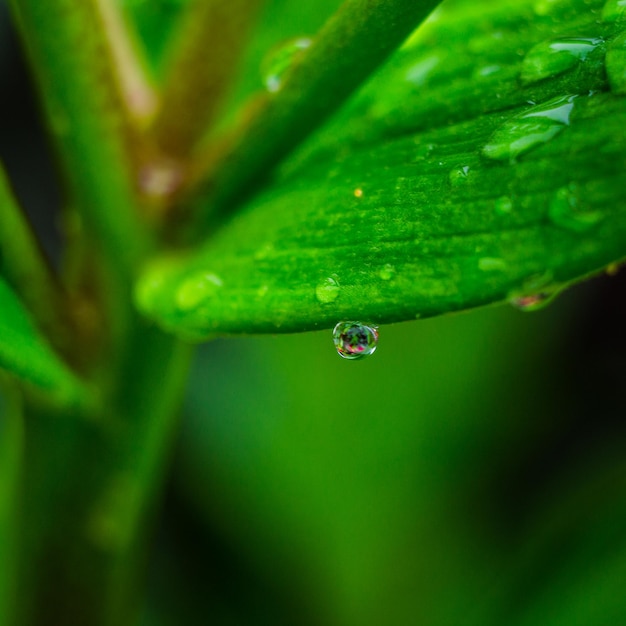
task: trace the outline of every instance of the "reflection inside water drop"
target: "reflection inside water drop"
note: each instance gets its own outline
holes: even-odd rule
[[[350,360],[356,360],[370,355],[374,353],[377,347],[378,337],[378,329],[376,326],[364,324],[360,322],[351,321],[337,323],[333,331],[333,341],[339,355],[343,358]]]

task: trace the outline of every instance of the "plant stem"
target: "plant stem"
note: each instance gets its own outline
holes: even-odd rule
[[[101,246],[101,251],[118,278],[126,282],[149,246],[147,235],[136,210],[136,186],[133,153],[136,141],[116,78],[112,57],[97,0],[13,0],[13,5],[27,50],[37,79],[49,122],[60,152],[72,202],[83,211],[88,226]]]
[[[126,109],[131,115],[134,121],[142,124],[154,114],[157,104],[157,97],[153,87],[150,82],[144,62],[140,55],[135,33],[124,16],[120,4],[112,0],[97,0],[98,8],[104,22],[104,28],[108,38],[109,44]]]
[[[108,414],[98,421],[84,422],[54,421],[31,406],[27,434],[27,502],[24,559],[28,565],[20,598],[22,611],[20,624],[32,626],[129,626],[136,623],[136,612],[142,579],[143,559],[149,534],[146,529],[160,489],[177,421],[177,407],[186,377],[190,348],[135,319],[134,340],[127,353],[128,359],[118,378],[119,385],[109,400]]]
[[[237,204],[288,154],[335,111],[439,4],[438,0],[346,0],[320,31],[309,48],[296,58],[281,87],[274,95],[266,95],[247,125],[231,138],[225,150],[211,156],[204,179],[199,185],[191,202],[197,214],[193,229],[205,234],[211,217],[217,214],[233,211]]]
[[[175,161],[185,161],[189,156],[215,119],[227,89],[230,85],[245,44],[249,30],[263,0],[191,0],[184,13],[169,51],[160,109],[153,125],[153,135],[160,150]]]

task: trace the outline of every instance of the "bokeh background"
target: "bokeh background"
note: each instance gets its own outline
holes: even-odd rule
[[[345,362],[334,352],[330,332],[217,340],[199,349],[190,377],[165,495],[156,521],[141,626],[281,626],[617,625],[626,623],[626,270],[572,288],[544,310],[525,314],[506,306],[381,328],[378,353],[360,362]],[[57,259],[61,242],[56,217],[60,196],[48,146],[40,126],[25,68],[7,18],[7,9],[0,1],[0,155],[51,259]],[[180,3],[136,2],[130,8],[140,16],[158,68],[159,50]],[[298,34],[313,32],[331,1],[288,12],[283,1],[280,28]]]

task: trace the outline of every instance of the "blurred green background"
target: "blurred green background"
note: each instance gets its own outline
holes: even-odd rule
[[[626,465],[624,461],[624,342],[620,327],[624,317],[623,277],[597,280],[564,295],[547,310],[527,315],[504,306],[381,329],[380,350],[366,361],[344,362],[334,352],[329,333],[225,340],[203,347],[195,361],[184,409],[184,418],[160,534],[161,545],[153,570],[153,599],[144,624],[249,624],[450,624],[623,624],[626,617],[623,589],[626,573]]]
[[[166,491],[157,519],[141,626],[242,625],[362,626],[545,625],[591,626],[626,623],[626,332],[626,271],[594,280],[567,292],[542,312],[525,314],[505,306],[382,328],[377,354],[360,362],[346,362],[336,355],[329,331],[302,335],[220,339],[201,348],[194,360]],[[0,154],[51,258],[57,256],[60,240],[55,222],[58,193],[19,54],[2,8],[0,34]],[[287,36],[313,33],[334,1],[306,11],[293,9],[272,27]],[[178,3],[135,2],[133,11],[157,14],[144,36],[158,48]],[[250,71],[232,98],[257,87]],[[267,33],[251,46],[250,58],[274,40]],[[273,2],[285,13],[290,3]]]

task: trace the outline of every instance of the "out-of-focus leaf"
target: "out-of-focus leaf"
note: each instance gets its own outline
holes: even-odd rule
[[[0,390],[0,626],[8,626],[12,624],[13,604],[15,596],[17,524],[19,500],[17,494],[21,468],[23,437],[21,407],[15,392],[2,386]],[[0,374],[0,384],[4,383],[4,376]]]
[[[626,97],[610,91],[604,50],[621,32],[624,24],[602,9],[602,2],[541,3],[521,0],[504,5],[451,2],[436,13],[334,119],[286,162],[269,188],[257,196],[193,258],[158,261],[144,276],[137,291],[141,309],[164,327],[196,340],[217,333],[295,331],[329,327],[341,319],[358,319],[381,323],[413,319],[557,289],[626,256],[626,190],[622,180],[626,159]],[[573,38],[579,47],[571,59],[554,64],[553,53],[562,55]],[[543,44],[547,75],[542,78],[540,53]]]
[[[59,403],[81,406],[88,401],[85,388],[55,354],[35,328],[21,303],[7,284],[0,277],[0,367],[24,381],[31,383],[44,391]]]

